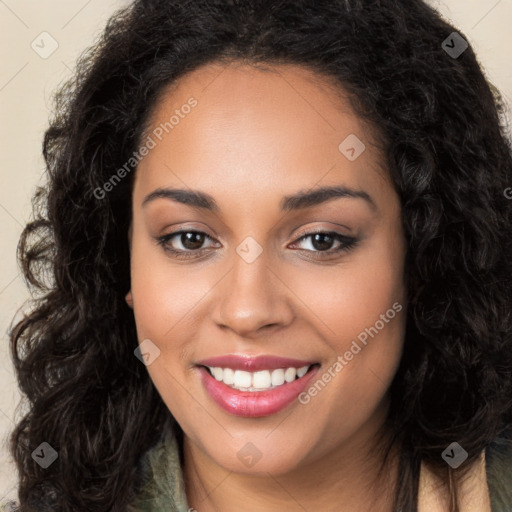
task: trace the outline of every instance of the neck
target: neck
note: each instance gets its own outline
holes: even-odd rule
[[[473,465],[468,471],[465,476],[459,483],[459,508],[460,512],[491,512],[491,508],[488,484],[487,485],[485,458],[485,451],[483,451]],[[418,512],[443,512],[450,509],[450,496],[445,479],[439,478],[426,464],[422,463],[419,483]]]

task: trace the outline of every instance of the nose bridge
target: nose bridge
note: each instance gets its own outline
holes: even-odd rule
[[[292,313],[285,294],[286,289],[274,274],[270,267],[271,263],[268,254],[258,242],[253,237],[246,237],[235,249],[232,268],[223,285],[219,289],[219,293],[216,323],[229,327],[241,335],[246,336],[264,326],[283,325],[291,320]]]

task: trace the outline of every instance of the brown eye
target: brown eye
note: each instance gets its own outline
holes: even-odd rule
[[[306,234],[300,237],[293,245],[297,245],[302,242],[309,241],[309,247],[301,249],[307,252],[313,253],[315,258],[321,258],[348,251],[356,246],[358,242],[357,238],[350,237],[334,232],[319,231]],[[333,245],[339,244],[337,248],[332,249]]]
[[[181,230],[157,238],[157,243],[162,246],[164,250],[179,258],[185,258],[183,259],[194,257],[206,250],[207,248],[202,247],[206,239],[211,239],[211,237],[204,232],[189,230]]]
[[[184,247],[189,250],[195,250],[200,249],[203,243],[204,243],[205,235],[204,233],[196,232],[182,232],[179,240]]]
[[[181,230],[156,238],[157,243],[162,246],[165,251],[170,253],[175,257],[179,259],[184,259],[197,257],[207,250],[203,245],[207,239],[213,239],[204,232],[191,230]],[[313,253],[313,257],[319,259],[346,252],[357,245],[358,240],[335,232],[330,232],[320,231],[306,234],[300,237],[293,245],[296,245],[306,240],[310,240],[310,247],[302,250],[308,253]],[[338,243],[338,247],[332,247]]]
[[[335,239],[327,234],[319,233],[315,233],[312,237],[312,246],[317,250],[322,251],[330,249]]]

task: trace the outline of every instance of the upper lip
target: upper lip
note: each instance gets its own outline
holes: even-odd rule
[[[236,370],[243,370],[252,372],[262,370],[271,370],[283,368],[284,369],[291,367],[298,368],[315,364],[313,361],[301,360],[268,355],[253,356],[232,354],[214,357],[202,360],[198,364],[203,366],[229,368]]]

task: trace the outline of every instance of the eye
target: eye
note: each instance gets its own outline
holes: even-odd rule
[[[179,259],[184,259],[197,257],[208,249],[202,246],[207,239],[214,240],[204,232],[192,230],[181,230],[156,238],[157,243],[162,246],[165,251],[170,253],[175,257]],[[296,245],[301,242],[308,241],[309,248],[300,250],[312,253],[318,253],[314,257],[319,259],[341,253],[349,250],[356,246],[358,240],[335,232],[318,231],[304,234],[291,246]],[[333,243],[338,246],[333,249],[332,247]]]
[[[206,233],[200,231],[188,230],[182,230],[165,235],[157,238],[157,242],[167,251],[179,258],[187,258],[197,256],[197,253],[206,250],[202,246],[206,238],[212,240]],[[184,248],[179,248],[173,247],[173,242],[177,241],[177,245],[181,245]]]
[[[305,234],[298,239],[293,245],[307,240],[306,249],[301,249],[315,254],[314,258],[323,258],[348,251],[356,246],[358,241],[356,238],[351,237],[335,232],[316,231]],[[335,248],[332,247],[334,243]]]

